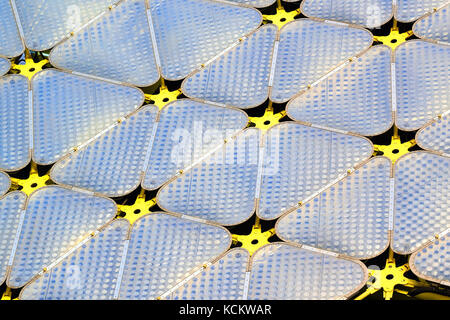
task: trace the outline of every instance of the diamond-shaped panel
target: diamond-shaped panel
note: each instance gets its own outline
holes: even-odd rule
[[[144,189],[151,190],[156,189],[173,177],[181,170],[191,165],[216,147],[222,145],[226,139],[246,127],[248,119],[245,113],[239,110],[200,103],[192,100],[185,99],[169,104],[159,112],[158,128],[151,150],[149,164],[142,185]]]
[[[398,47],[395,52],[397,88],[397,115],[396,124],[401,129],[410,131],[419,129],[433,118],[449,109],[450,93],[450,46],[431,43],[423,40],[413,40],[405,43]]]
[[[450,283],[450,236],[448,235],[434,241],[411,256],[410,261],[411,270],[419,277],[436,282],[441,282]]]
[[[98,15],[107,10],[109,6],[119,2],[119,0],[37,0],[30,1],[28,0],[15,0],[17,11],[21,20],[26,44],[27,48],[36,51],[43,51],[51,48],[69,34],[82,26]]]
[[[164,79],[179,80],[185,77],[191,72],[226,49],[240,38],[256,29],[262,21],[262,17],[258,10],[230,4],[207,0],[152,0],[149,4],[156,36],[157,46],[161,60],[161,71]]]
[[[439,10],[427,16],[420,19],[414,24],[413,29],[415,35],[421,38],[433,40],[450,43],[450,3]]]
[[[433,9],[438,8],[447,3],[449,0],[397,0],[397,10],[395,13],[395,19],[402,22],[411,22],[419,18],[424,15],[433,11]]]
[[[425,150],[434,151],[450,155],[450,112],[448,112],[441,117],[433,121],[426,126],[419,130],[416,136],[416,141],[419,146]]]
[[[225,252],[231,244],[231,236],[227,230],[220,227],[192,221],[163,213],[153,213],[145,216],[137,221],[133,227],[122,281],[120,289],[120,299],[155,299],[163,294],[205,263],[210,262]]]
[[[11,182],[9,176],[5,173],[0,171],[0,197],[4,195],[9,189],[11,185]]]
[[[26,201],[26,196],[23,192],[15,191],[8,194],[0,199],[0,284],[2,284],[6,278],[6,273],[14,243],[14,241],[20,221],[20,216]]]
[[[65,41],[54,47],[50,54],[50,60],[55,67],[66,69],[132,84],[143,87],[152,85],[159,80],[159,72],[157,68],[146,11],[146,0],[124,0],[116,7],[97,19]]]
[[[261,188],[260,203],[257,214],[264,219],[274,219],[278,217],[284,212],[313,195],[356,166],[369,158],[373,152],[373,144],[367,139],[359,136],[347,135],[322,129],[314,128],[291,122],[286,122],[270,129],[265,139],[264,165]]]
[[[361,134],[368,136],[381,134],[390,128],[393,122],[392,112],[391,67],[391,51],[389,47],[383,46],[375,46],[351,63],[319,83],[310,89],[305,91],[290,101],[287,107],[288,115],[294,119],[313,124]]]
[[[368,28],[376,28],[388,22],[393,17],[393,11],[392,0],[311,0],[304,0],[301,5],[301,10],[303,14],[309,17],[313,17],[325,19],[330,19],[355,24],[361,25]]]
[[[8,75],[0,78],[0,121],[1,125],[0,130],[0,169],[7,171],[16,171],[26,166],[29,162],[31,158],[31,147],[30,142],[31,138],[29,97],[28,84],[27,78],[19,75]]]
[[[189,215],[226,225],[234,225],[245,221],[253,214],[255,207],[255,197],[258,171],[260,130],[256,129],[248,129],[231,141],[188,171],[162,188],[158,194],[157,200],[160,207],[168,211]]]
[[[0,0],[0,55],[8,57],[15,57],[21,55],[25,49],[19,33],[19,30],[17,26],[10,0]]]
[[[447,204],[450,190],[450,158],[426,152],[415,152],[406,155],[398,160],[395,165],[395,201],[394,232],[392,242],[392,247],[395,252],[402,254],[408,254],[413,252],[419,248],[436,235],[450,228],[450,208]]]
[[[84,147],[62,159],[54,165],[51,171],[52,180],[58,183],[78,187],[113,197],[122,196],[131,192],[140,185],[144,170],[146,153],[150,146],[152,133],[154,129],[158,108],[154,106],[147,106],[140,109],[135,113]]]
[[[2,76],[7,73],[10,69],[11,68],[11,64],[9,60],[5,58],[0,57],[0,76]]]
[[[376,157],[350,175],[326,190],[294,211],[282,217],[277,223],[276,232],[282,239],[331,251],[361,259],[371,258],[383,252],[388,246],[389,213],[391,161],[387,158],[381,157]]]
[[[182,87],[183,91],[187,96],[243,108],[248,108],[257,106],[265,102],[268,97],[269,91],[269,79],[273,52],[276,35],[278,30],[276,26],[272,24],[268,24],[259,29],[240,44],[215,60],[201,70],[188,77],[183,83]]]
[[[38,190],[31,195],[28,201],[23,224],[18,240],[18,244],[11,270],[7,283],[9,287],[16,288],[23,286],[41,271],[90,234],[113,219],[117,210],[116,204],[110,199],[98,197],[56,186],[48,186]]]
[[[371,33],[365,29],[307,19],[301,19],[286,24],[281,30],[280,40],[275,69],[273,87],[270,96],[271,100],[278,103],[286,102],[297,93],[305,89],[326,74],[350,58],[356,56],[369,48],[373,41]]]
[[[143,92],[135,88],[102,81],[58,71],[54,69],[47,69],[34,76],[32,82],[34,118],[34,139],[33,158],[36,163],[43,164],[50,164],[55,162],[78,146],[92,138],[119,119],[129,114],[142,105],[144,98]]]
[[[267,245],[256,252],[251,258],[251,272],[248,298],[252,300],[266,299],[271,300],[325,300],[345,298],[362,288],[367,278],[367,270],[361,262],[339,258],[322,253],[317,253],[294,246],[279,243]]]
[[[124,219],[120,220],[116,220],[109,225],[104,230],[77,249],[69,256],[38,278],[26,286],[21,292],[20,299],[23,300],[110,300],[114,298],[114,292],[117,285],[117,281],[126,239],[129,231],[129,223]]]

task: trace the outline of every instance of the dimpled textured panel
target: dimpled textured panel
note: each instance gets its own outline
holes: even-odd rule
[[[326,19],[330,19],[343,22],[361,25],[370,28],[375,28],[380,26],[390,20],[393,14],[392,0],[309,0],[302,1],[302,12],[305,16]]]
[[[449,109],[450,93],[450,46],[436,44],[420,40],[414,40],[406,43],[398,47],[395,54],[396,64],[397,94],[397,116],[396,123],[399,128],[405,130],[417,130],[438,115]]]
[[[158,110],[156,106],[146,106],[84,147],[64,158],[55,164],[51,171],[52,180],[58,183],[78,187],[112,197],[122,196],[131,192],[139,186],[143,174],[145,158],[150,142]]]
[[[105,78],[128,83],[143,87],[152,85],[159,80],[159,73],[156,64],[144,0],[125,0],[104,15],[87,26],[65,41],[57,45],[50,53],[50,60],[55,67],[72,70]]]
[[[260,300],[264,299],[273,300],[325,300],[342,298],[356,291],[364,284],[366,271],[365,267],[357,262],[338,258],[321,253],[317,253],[286,244],[271,244],[259,249],[251,258],[251,271],[248,298],[252,300]]]
[[[22,287],[36,275],[90,234],[114,218],[117,208],[112,200],[74,191],[56,186],[48,186],[38,190],[31,195],[28,201],[23,225],[19,237],[18,244],[10,274],[7,282],[9,286],[15,288]]]
[[[9,176],[5,173],[0,171],[0,197],[2,196],[9,190],[11,183]]]
[[[398,160],[395,165],[395,203],[394,232],[392,244],[393,251],[403,254],[409,254],[419,248],[436,235],[450,227],[450,207],[447,206],[450,189],[450,158],[426,152],[415,152],[407,155]]]
[[[191,72],[226,49],[240,38],[256,29],[262,21],[262,17],[258,10],[229,4],[206,0],[151,0],[150,6],[159,54],[161,59],[161,71],[164,79],[179,80],[185,77]]]
[[[255,107],[265,102],[268,97],[269,92],[268,88],[272,57],[276,35],[278,30],[276,26],[272,24],[268,24],[263,26],[240,44],[215,60],[208,66],[188,77],[183,84],[183,91],[187,96],[225,104],[243,108]]]
[[[438,8],[448,2],[448,0],[397,0],[397,12],[395,13],[395,17],[398,21],[405,22],[411,22],[430,12],[432,12],[434,8]]]
[[[248,129],[197,165],[161,189],[157,198],[159,206],[168,211],[189,215],[226,225],[234,225],[245,221],[253,214],[255,207],[255,197],[258,169],[260,131],[256,129]]]
[[[145,216],[137,221],[133,227],[123,277],[120,288],[120,299],[154,299],[160,296],[205,263],[209,262],[225,252],[231,244],[231,237],[226,229],[216,226],[191,221],[162,213],[153,213]]]
[[[373,154],[373,145],[366,138],[343,134],[321,129],[306,126],[296,123],[286,122],[270,129],[265,140],[264,166],[262,180],[260,202],[258,214],[262,219],[274,219],[278,217],[284,212],[313,195],[321,189],[331,183],[349,170],[368,159]]]
[[[433,40],[450,43],[450,4],[449,4],[442,8],[438,11],[419,20],[414,24],[413,29],[415,35],[421,38]]]
[[[0,76],[2,76],[8,72],[10,70],[11,64],[9,60],[5,58],[0,57]]]
[[[111,125],[120,118],[125,116],[141,106],[144,100],[143,92],[135,88],[97,80],[58,71],[54,69],[48,69],[37,74],[32,80],[34,119],[34,139],[33,160],[40,164],[52,164],[81,144],[87,141]]]
[[[282,217],[276,225],[276,232],[282,239],[323,249],[332,251],[359,259],[366,259],[382,253],[388,245],[389,213],[389,203],[390,197],[389,190],[391,167],[391,162],[388,158],[378,157],[373,159],[350,175],[317,196],[298,209]]]
[[[446,114],[432,122],[418,132],[416,137],[416,141],[420,147],[426,150],[434,151],[450,155],[450,112],[447,112]]]
[[[9,260],[13,247],[14,241],[20,221],[20,215],[26,200],[26,195],[21,192],[17,191],[6,194],[7,195],[0,199],[0,284],[2,284],[6,278],[6,273]]]
[[[30,151],[31,147],[30,142],[31,131],[29,118],[30,114],[28,84],[27,78],[19,75],[8,75],[0,78],[0,121],[1,125],[0,130],[0,169],[7,171],[16,171],[26,166],[30,160],[31,156]]]
[[[450,281],[450,237],[447,233],[447,235],[433,242],[413,255],[410,260],[411,268],[416,275],[422,278],[426,278],[436,282],[446,281],[448,284]]]
[[[0,0],[0,55],[8,57],[15,57],[21,55],[25,49],[22,40],[21,40],[19,32],[13,12],[10,2],[10,0]]]
[[[392,115],[391,84],[391,49],[386,46],[375,46],[351,63],[292,100],[287,107],[287,111],[290,117],[297,120],[365,135],[375,135],[383,133],[391,127],[393,119]]]
[[[24,33],[25,41],[27,48],[37,51],[43,51],[51,48],[71,32],[74,31],[108,9],[109,6],[120,1],[118,0],[54,0],[15,0],[17,11],[21,20]]]
[[[156,189],[176,175],[178,171],[191,165],[216,147],[222,145],[224,140],[246,127],[248,119],[245,113],[235,109],[219,107],[190,100],[184,99],[175,102],[162,109],[160,114],[156,136],[153,144],[148,167],[142,185],[144,189],[151,190]]]
[[[309,19],[300,19],[287,24],[282,28],[275,69],[273,87],[270,95],[272,101],[279,103],[286,102],[297,93],[304,89],[309,85],[318,80],[327,73],[350,58],[355,56],[367,49],[372,44],[373,38],[370,32],[364,29],[351,27],[316,21]]]
[[[225,1],[238,3],[240,4],[247,5],[259,8],[267,7],[274,3],[277,0],[227,0]],[[220,1],[222,0],[218,0]]]
[[[178,300],[241,300],[243,297],[246,273],[249,257],[248,251],[244,249],[232,249],[225,256],[189,281],[172,294],[171,299]]]
[[[113,299],[119,273],[125,241],[129,230],[129,224],[125,219],[116,220],[106,227],[103,231],[76,250],[50,270],[29,284],[22,290],[20,300],[109,300]]]

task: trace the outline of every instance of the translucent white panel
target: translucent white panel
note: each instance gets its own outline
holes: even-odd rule
[[[112,200],[74,191],[56,186],[49,186],[40,189],[33,193],[29,198],[22,228],[19,236],[17,249],[15,253],[13,265],[7,282],[10,287],[17,288],[23,286],[42,270],[49,265],[91,233],[113,219],[116,214],[117,208]]]
[[[50,59],[53,65],[57,67],[133,84],[141,87],[150,86],[159,80],[159,72],[156,65],[149,24],[147,18],[145,0],[124,0],[116,7],[97,19],[68,39],[55,47],[50,54]]]
[[[450,283],[450,237],[447,233],[447,235],[431,243],[427,246],[411,256],[410,261],[411,270],[419,277],[436,282],[443,282]]]
[[[359,54],[368,48],[373,43],[373,38],[370,32],[361,28],[357,28],[348,26],[316,21],[309,19],[300,19],[287,24],[282,28],[280,38],[275,70],[273,87],[271,93],[271,100],[280,103],[287,101],[310,84],[318,80],[327,73],[350,58]]]
[[[449,109],[450,93],[450,46],[436,44],[420,40],[416,40],[405,43],[398,47],[395,53],[396,65],[397,93],[397,106],[398,104],[396,124],[399,128],[405,130],[417,130],[438,115]]]
[[[22,25],[27,48],[37,51],[43,51],[51,48],[69,34],[82,26],[98,15],[107,10],[110,5],[119,2],[119,0],[19,0],[15,0],[17,9]]]
[[[420,147],[426,150],[434,151],[450,155],[450,111],[440,118],[433,121],[425,127],[418,132],[416,136],[416,141]]]
[[[160,207],[168,211],[189,215],[226,225],[234,225],[245,221],[253,214],[255,207],[255,198],[258,170],[260,131],[256,129],[248,129],[197,165],[162,188],[158,194],[157,200]]]
[[[267,7],[274,3],[277,0],[224,0],[224,2],[233,2],[237,3],[251,6],[259,8]],[[221,1],[223,0],[218,0]]]
[[[187,167],[215,148],[223,144],[224,140],[246,127],[249,119],[244,112],[235,109],[219,107],[190,100],[185,99],[174,102],[162,109],[159,115],[158,128],[151,152],[149,164],[142,184],[143,188],[150,190],[156,189],[176,175],[178,171]]]
[[[274,45],[278,28],[272,24],[268,24],[263,26],[246,40],[199,71],[188,77],[183,83],[182,87],[183,91],[187,96],[244,108],[255,107],[265,102],[268,97],[269,91],[269,79]]]
[[[419,20],[414,24],[413,29],[415,35],[421,38],[433,40],[450,43],[450,4],[449,4],[442,8],[438,11]]]
[[[31,151],[30,138],[31,134],[30,121],[30,114],[28,84],[28,78],[18,75],[8,75],[0,78],[0,121],[1,125],[0,130],[0,169],[7,171],[13,171],[18,170],[26,166],[30,160],[31,156]]]
[[[25,49],[21,38],[19,32],[13,12],[10,0],[0,0],[0,55],[8,57],[15,57],[21,55]]]
[[[390,185],[391,162],[388,158],[376,157],[347,177],[304,204],[299,209],[284,216],[277,222],[276,231],[279,237],[285,240],[336,252],[360,259],[366,259],[376,256],[384,251],[388,245]]]
[[[428,13],[433,11],[433,9],[438,8],[448,2],[448,0],[397,0],[397,10],[395,14],[395,18],[399,21],[404,22],[411,22],[415,20]]]
[[[172,294],[171,299],[178,300],[241,300],[243,296],[245,284],[246,271],[249,259],[249,254],[247,250],[243,249],[231,249],[225,256],[189,281]]]
[[[338,21],[342,21],[347,23],[358,24],[370,28],[374,28],[379,27],[387,22],[392,18],[393,14],[392,0],[311,0],[306,0],[302,2],[301,9],[302,13],[307,16],[325,19],[330,19]]]
[[[150,144],[158,109],[154,106],[148,106],[143,108],[87,145],[59,161],[53,167],[50,174],[53,181],[61,184],[74,186],[109,196],[114,197],[126,195],[138,187],[141,181],[146,154]]]
[[[7,73],[10,69],[11,68],[11,64],[9,60],[5,58],[0,57],[0,76],[1,76]]]
[[[375,46],[351,63],[325,79],[309,90],[304,91],[297,97],[290,101],[287,107],[287,111],[290,117],[297,120],[365,135],[378,135],[388,130],[392,125],[393,120],[392,113],[391,84],[391,49],[386,46]]]
[[[78,146],[92,138],[119,119],[125,116],[141,106],[144,101],[144,95],[139,89],[75,75],[53,69],[47,69],[37,74],[32,80],[34,119],[34,139],[33,160],[37,163],[46,165],[55,162]]]
[[[415,152],[407,155],[398,160],[395,165],[395,202],[394,233],[392,243],[393,250],[401,254],[408,254],[418,249],[437,234],[441,233],[450,227],[450,206],[448,206],[448,196],[450,192],[450,158],[426,152]]]
[[[256,29],[262,21],[262,16],[257,10],[209,0],[151,0],[150,7],[161,64],[161,71],[164,79],[178,80],[184,78],[191,72],[217,55],[230,46],[240,38]]]
[[[26,200],[26,196],[23,192],[15,191],[8,194],[0,199],[0,284],[2,284],[6,278],[7,268],[13,247],[14,241],[20,221],[20,215]]]
[[[252,300],[325,300],[345,298],[359,290],[365,284],[367,270],[363,264],[358,261],[343,259],[281,243],[266,246],[256,252],[251,259],[251,271],[248,298]]]
[[[0,171],[0,197],[4,195],[9,189],[11,185],[11,182],[9,176],[5,173]]]
[[[110,300],[114,298],[114,291],[116,287],[126,238],[129,230],[129,223],[124,218],[113,222],[97,235],[72,253],[51,269],[25,287],[22,291],[20,296],[20,300]]]
[[[155,299],[173,287],[196,269],[216,258],[227,250],[231,243],[231,236],[226,229],[216,226],[196,222],[161,213],[147,215],[136,222],[133,227],[123,277],[120,288],[120,299]]]
[[[258,215],[264,219],[274,219],[279,217],[282,213],[315,194],[351,169],[368,159],[373,154],[373,145],[367,138],[343,134],[321,129],[314,128],[291,122],[286,122],[269,129],[265,142],[264,167],[261,188],[260,204],[258,208]]]

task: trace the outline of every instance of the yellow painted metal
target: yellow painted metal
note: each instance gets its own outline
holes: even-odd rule
[[[12,65],[12,69],[18,71],[18,73],[30,79],[38,72],[42,70],[45,65],[49,63],[50,62],[46,59],[41,60],[37,62],[35,62],[31,56],[30,52],[27,49],[25,52],[25,64],[17,64],[13,63]]]
[[[269,14],[263,15],[263,23],[267,24],[271,22],[279,28],[283,27],[283,26],[289,22],[294,20],[295,16],[299,15],[301,13],[300,9],[298,9],[291,11],[287,12],[283,7],[280,0],[277,0],[278,5],[277,6],[276,13],[274,14]]]
[[[181,89],[177,89],[173,91],[170,91],[164,82],[164,79],[161,79],[161,85],[159,89],[159,92],[154,94],[145,94],[145,99],[147,103],[153,103],[160,109],[161,109],[166,105],[171,102],[175,101],[182,93]]]
[[[262,131],[266,131],[276,124],[278,124],[283,117],[286,116],[286,111],[282,111],[278,113],[274,113],[273,107],[272,106],[272,102],[270,102],[269,105],[266,110],[264,115],[261,117],[249,117],[251,123],[252,123],[256,126],[254,127],[261,129]]]
[[[426,292],[415,295],[414,297],[421,300],[450,300],[450,297],[431,292]]]
[[[28,178],[24,179],[16,178],[11,177],[12,187],[10,187],[14,190],[19,190],[23,192],[28,196],[33,192],[43,187],[52,183],[49,174],[47,173],[41,176],[39,175],[36,163],[31,162],[31,166],[30,171]]]
[[[391,300],[395,291],[406,295],[407,290],[399,290],[395,288],[398,285],[409,288],[420,287],[425,287],[429,285],[424,281],[422,282],[407,278],[404,274],[410,270],[408,263],[397,267],[393,252],[390,248],[389,250],[389,256],[383,269],[379,270],[369,268],[369,280],[367,283],[367,290],[354,299],[357,300],[361,300],[372,294],[376,293],[380,290],[383,290],[383,298],[386,300]]]
[[[397,22],[398,21],[394,20],[394,24],[392,28],[391,29],[390,34],[386,36],[374,36],[375,41],[380,42],[390,47],[394,50],[395,49],[401,44],[407,41],[407,39],[413,35],[413,31],[412,30],[402,33],[399,32],[399,28],[397,26]]]
[[[398,134],[398,129],[394,126],[394,133],[391,139],[391,143],[388,145],[374,145],[374,155],[383,155],[391,159],[392,162],[394,163],[402,156],[410,152],[409,149],[416,145],[416,141],[413,139],[409,141],[402,143],[400,138]]]
[[[259,248],[269,243],[268,239],[275,234],[275,229],[273,228],[267,231],[262,232],[261,226],[259,218],[256,218],[255,224],[253,225],[251,233],[247,235],[241,235],[233,234],[232,236],[233,244],[241,243],[243,248],[247,250],[251,256]]]
[[[6,289],[4,293],[2,295],[0,300],[12,300],[12,293],[10,288],[8,287],[6,287]]]
[[[126,201],[123,205],[118,205],[118,209],[120,216],[119,214],[119,218],[123,218],[128,220],[132,225],[140,217],[151,212],[150,209],[156,205],[156,198],[146,201],[145,196],[145,191],[143,188],[133,204],[126,204]]]

